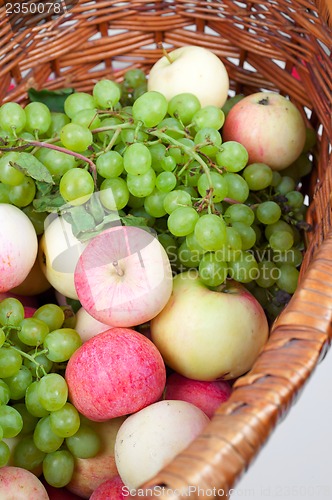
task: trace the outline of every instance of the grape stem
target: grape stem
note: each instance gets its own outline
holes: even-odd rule
[[[35,360],[35,356],[37,355],[39,356],[48,353],[48,349],[45,349],[36,353],[34,357],[34,355],[30,355],[20,349],[14,345],[12,345],[7,342],[3,344],[9,347],[10,347],[20,353],[21,356],[24,357],[33,363],[37,366],[37,369],[39,369],[43,372],[43,376],[47,374],[43,366]]]

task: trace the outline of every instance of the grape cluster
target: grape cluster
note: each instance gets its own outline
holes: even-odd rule
[[[75,208],[68,217],[72,224],[74,233],[80,239],[89,238],[104,227],[106,222],[114,220],[153,228],[168,254],[175,273],[195,267],[208,287],[220,287],[229,277],[244,284],[271,309],[272,317],[296,289],[304,244],[303,232],[307,227],[304,222],[306,206],[299,188],[299,179],[311,171],[309,151],[315,140],[310,130],[304,151],[295,163],[280,174],[263,163],[248,164],[248,153],[243,145],[234,141],[222,142],[222,129],[227,111],[213,106],[202,107],[196,96],[188,93],[179,94],[168,102],[161,93],[146,90],[146,77],[140,69],[132,69],[126,74],[121,85],[109,80],[97,81],[91,93],[77,92],[66,97],[63,113],[53,113],[43,103],[33,102],[23,108],[15,103],[4,104],[0,109],[0,137],[3,143],[0,161],[0,200],[21,206],[41,233],[44,216],[67,204]],[[97,201],[92,195],[98,192]]]
[[[25,317],[23,304],[15,298],[6,298],[0,302],[0,467],[6,465],[11,458],[12,465],[43,474],[47,482],[54,487],[62,487],[70,482],[74,469],[74,457],[87,458],[98,453],[100,445],[100,438],[68,400],[68,389],[64,374],[66,362],[81,344],[81,339],[76,330],[67,326],[63,309],[57,305],[50,303],[40,306],[31,317]],[[18,441],[13,450],[12,455],[8,444],[14,436]]]

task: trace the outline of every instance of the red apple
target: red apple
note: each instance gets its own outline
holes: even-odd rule
[[[117,475],[111,479],[101,484],[93,493],[90,498],[90,500],[122,500],[128,497],[128,489],[126,488],[119,475]]]
[[[304,147],[306,136],[306,126],[301,114],[297,108],[290,100],[275,92],[259,92],[247,96],[235,104],[228,113],[222,131],[223,142],[230,141],[240,142],[247,150],[249,155],[249,163],[264,163],[268,165],[274,170],[281,170],[287,167],[297,159]]]
[[[82,345],[72,356],[68,362],[65,375],[69,390],[69,398],[79,412],[94,421],[104,421],[135,412],[156,401],[160,398],[164,388],[166,379],[166,372],[163,360],[156,346],[142,334],[130,329],[116,327],[94,336]]]
[[[0,468],[0,499],[7,500],[13,499],[18,500],[49,500],[49,497],[45,488],[41,481],[31,472],[23,468],[11,466],[7,466]]]
[[[101,233],[90,241],[80,257],[74,273],[75,285],[78,297],[85,310],[96,319],[111,326],[132,327],[148,321],[160,312],[167,302],[170,296],[172,288],[172,273],[170,264],[167,254],[160,242],[150,233],[138,227],[126,226],[116,226]]]
[[[210,418],[212,417],[219,406],[228,399],[232,391],[230,383],[222,380],[214,381],[200,381],[187,378],[177,373],[173,373],[167,377],[164,399],[169,400],[179,400],[186,401],[193,404],[199,408]]]
[[[150,322],[152,340],[156,345],[168,366],[182,375],[192,379],[210,381],[220,378],[231,380],[250,370],[268,337],[269,330],[266,316],[260,304],[248,291],[243,285],[231,280],[218,290],[210,289],[203,283],[196,271],[192,270],[187,272],[179,273],[174,279],[172,296],[166,306],[159,315]]]

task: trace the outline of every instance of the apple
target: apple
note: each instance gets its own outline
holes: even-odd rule
[[[24,307],[31,307],[38,308],[39,306],[39,302],[37,297],[33,296],[25,296],[13,293],[12,291],[11,291],[0,293],[0,301],[1,301],[6,298],[10,297],[15,298],[21,302]]]
[[[18,500],[49,500],[49,497],[45,488],[41,481],[31,472],[22,468],[11,466],[7,466],[0,468],[0,499],[7,500],[13,499]]]
[[[38,241],[35,229],[32,223],[26,214],[16,206],[4,203],[0,203],[0,292],[6,292],[19,285],[25,280],[34,264],[37,255],[38,247]]]
[[[223,402],[227,401],[232,391],[230,383],[224,380],[210,381],[201,381],[190,379],[175,372],[170,374],[167,378],[164,394],[165,399],[186,401],[193,404],[199,408],[211,419],[215,412]]]
[[[211,290],[202,281],[196,271],[192,270],[174,276],[173,290],[170,300],[161,313],[150,322],[152,340],[162,355],[166,364],[181,375],[197,380],[210,381],[217,379],[234,379],[249,371],[268,338],[269,329],[267,319],[263,309],[259,303],[247,289],[241,284],[231,280],[218,290]]]
[[[27,276],[21,284],[11,290],[11,292],[22,295],[27,296],[34,296],[42,293],[50,289],[51,285],[44,274],[42,270],[40,265],[40,261],[37,256],[36,260]]]
[[[115,445],[115,459],[119,474],[126,487],[130,489],[135,489],[150,479],[191,443],[204,428],[208,424],[209,420],[205,413],[194,405],[185,401],[163,400],[150,405],[143,409],[129,416],[121,426],[117,434]]]
[[[157,91],[163,94],[168,101],[173,97],[182,93],[193,93],[199,100],[202,107],[210,105],[214,105],[218,107],[222,107],[227,99],[229,88],[229,79],[227,71],[223,63],[216,54],[205,48],[192,45],[188,45],[176,49],[161,57],[152,67],[148,76],[147,87],[149,91]]]
[[[75,329],[79,334],[83,343],[96,335],[110,329],[110,326],[97,320],[90,315],[82,306],[76,313],[76,318]]]
[[[39,242],[39,252],[38,257],[41,268],[47,279],[54,289],[65,296],[77,300],[77,295],[74,282],[74,272],[76,264],[80,255],[87,244],[80,241],[73,234],[71,225],[60,215],[56,217],[52,214],[45,219],[45,231]]]
[[[274,170],[283,170],[293,163],[299,156],[303,149],[306,139],[306,125],[299,110],[289,99],[275,92],[259,92],[244,97],[231,108],[226,118],[222,131],[223,142],[230,141],[240,142],[247,150],[249,155],[249,163],[264,163],[268,165]]]
[[[142,228],[130,226],[116,226],[104,231],[91,239],[78,260],[74,274],[74,278],[78,299],[86,311],[97,320],[111,326],[131,327],[139,325],[148,321],[159,313],[168,301],[172,290],[172,270],[166,251],[156,237]]]
[[[128,497],[129,492],[118,474],[114,477],[106,481],[99,486],[93,493],[90,498],[90,500],[123,500]]]
[[[89,339],[72,355],[67,364],[65,375],[69,391],[69,399],[81,414],[94,421],[104,421],[135,412],[156,401],[161,397],[166,382],[166,369],[162,358],[156,346],[143,335],[131,329],[126,328],[114,327]]]
[[[75,458],[75,469],[71,481],[66,487],[68,490],[82,498],[90,498],[90,495],[104,482],[118,476],[117,468],[115,463],[114,452],[114,446],[117,433],[119,429],[126,417],[119,417],[103,422],[97,422],[87,421],[88,425],[94,429],[98,433],[101,438],[102,447],[96,456],[89,458]]]

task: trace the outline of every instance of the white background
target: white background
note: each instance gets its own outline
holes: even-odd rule
[[[304,388],[299,398],[283,421],[277,426],[272,435],[241,480],[235,485],[231,500],[298,500],[332,500],[332,354],[331,349],[319,364]]]

